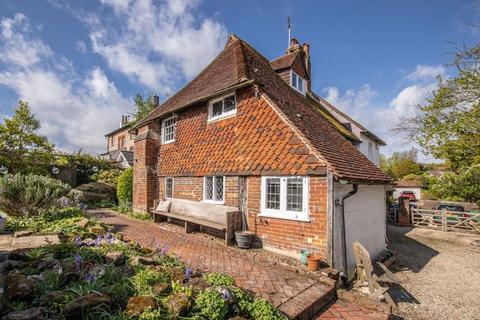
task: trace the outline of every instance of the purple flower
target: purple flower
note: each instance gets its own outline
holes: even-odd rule
[[[76,235],[74,242],[75,240],[75,244],[78,248],[79,247],[82,245],[82,241],[81,237],[77,235],[77,237]]]
[[[95,275],[91,274],[87,274],[85,277],[85,280],[90,283],[94,282],[96,279]]]
[[[95,240],[95,244],[93,244],[97,247],[99,247],[102,240],[102,236],[100,235],[99,234]]]
[[[186,268],[185,273],[185,277],[188,279],[190,279],[193,274],[193,270],[190,268]]]
[[[81,256],[77,254],[76,254],[74,258],[74,261],[77,271],[80,271],[80,268],[83,260]]]
[[[166,255],[168,251],[169,247],[167,244],[161,249],[161,254]]]
[[[161,252],[161,246],[159,242],[157,240],[156,243],[156,250],[157,252]]]

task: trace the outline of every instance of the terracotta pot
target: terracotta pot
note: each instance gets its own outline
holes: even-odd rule
[[[316,255],[308,255],[307,258],[307,266],[309,271],[318,271],[320,267],[321,261],[321,257]]]

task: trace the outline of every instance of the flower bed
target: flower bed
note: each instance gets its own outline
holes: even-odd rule
[[[235,286],[233,279],[227,275],[218,273],[203,274],[186,266],[169,251],[167,246],[158,245],[156,251],[142,248],[135,244],[122,241],[120,235],[115,235],[96,223],[89,227],[89,222],[63,237],[64,243],[18,252],[10,253],[6,265],[7,274],[5,296],[5,306],[2,310],[3,319],[135,319],[143,320],[152,319],[228,319],[233,317],[251,319],[286,319],[283,315],[264,300],[254,299],[250,294]]]

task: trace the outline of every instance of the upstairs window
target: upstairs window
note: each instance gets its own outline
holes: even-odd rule
[[[224,199],[224,176],[208,176],[204,178],[204,201],[209,202],[218,202],[223,203]]]
[[[209,106],[208,119],[210,121],[212,121],[230,116],[236,114],[236,99],[234,94],[232,95],[226,96],[212,101]]]
[[[163,120],[162,121],[162,143],[164,144],[168,143],[173,142],[175,141],[176,133],[176,116],[172,116]]]
[[[262,177],[261,202],[261,215],[263,216],[287,219],[295,220],[308,221],[308,196],[309,192],[308,177],[294,177]]]
[[[111,138],[111,146],[113,147],[115,144],[115,138],[113,135]]]
[[[305,94],[306,90],[305,79],[304,79],[297,74],[292,70],[291,71],[291,82],[290,82],[292,87],[303,94]]]

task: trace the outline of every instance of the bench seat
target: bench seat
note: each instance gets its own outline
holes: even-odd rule
[[[236,208],[215,204],[205,203],[188,200],[171,198],[167,201],[171,201],[170,208],[168,212],[151,209],[152,216],[155,222],[165,222],[171,219],[179,220],[184,222],[185,232],[190,233],[194,231],[199,231],[201,226],[224,232],[225,236],[225,244],[232,245],[234,241],[234,232],[241,230],[242,226],[241,212]],[[155,201],[155,207],[157,207],[158,201]]]

